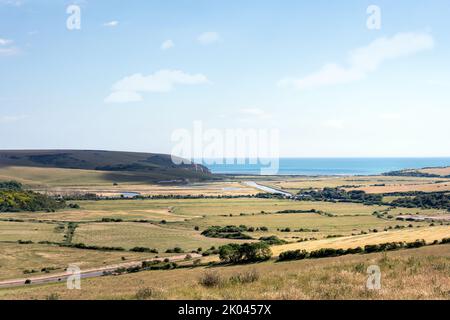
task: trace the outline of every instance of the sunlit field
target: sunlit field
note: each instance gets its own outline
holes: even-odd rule
[[[120,276],[113,276],[83,280],[81,290],[67,290],[64,284],[43,285],[25,288],[0,289],[0,299],[49,299],[50,297],[62,299],[253,299],[261,300],[270,299],[393,299],[447,299],[450,288],[450,244],[402,251],[364,255],[355,255],[333,258],[276,263],[272,261],[253,265],[186,269],[166,271],[149,271]],[[379,265],[382,273],[382,289],[378,291],[367,290],[366,286],[367,276],[366,271],[369,265]],[[199,281],[208,272],[214,272],[218,278],[217,286],[205,287]],[[234,280],[238,275],[253,275],[248,282]]]

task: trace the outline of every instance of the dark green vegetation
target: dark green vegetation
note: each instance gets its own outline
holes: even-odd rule
[[[383,194],[368,194],[363,191],[357,190],[347,192],[345,190],[337,188],[325,188],[322,190],[310,190],[302,191],[296,196],[296,200],[309,201],[320,201],[343,202],[347,202],[362,203],[366,205],[388,205],[392,207],[418,208],[427,209],[445,209],[450,211],[450,195],[445,192],[431,192],[427,193],[421,192],[389,193]],[[383,196],[393,196],[391,195],[401,196],[401,198],[396,199],[389,203],[383,203]]]
[[[266,243],[270,245],[279,245],[286,244],[287,242],[287,241],[280,239],[276,236],[275,235],[271,236],[263,237],[259,238],[259,240]]]
[[[310,201],[332,201],[349,202],[353,202],[362,203],[370,205],[375,204],[381,204],[383,196],[376,194],[368,194],[363,191],[357,190],[347,192],[347,191],[337,188],[325,188],[322,190],[309,190],[300,192],[297,196],[297,199],[305,200]]]
[[[419,248],[427,245],[424,240],[417,240],[413,242],[392,242],[373,245],[367,245],[362,248],[360,247],[345,249],[321,248],[321,249],[309,252],[302,250],[294,250],[283,252],[279,255],[278,261],[300,260],[305,259],[312,259],[319,258],[334,257],[351,254],[366,254],[378,252],[392,251],[394,250]],[[450,242],[450,238],[443,238],[440,244],[445,244]],[[439,244],[436,240],[432,245]]]
[[[12,181],[0,182],[0,212],[37,211],[53,211],[64,208],[66,205],[64,201],[56,200],[45,195],[29,191],[23,190],[20,183]]]
[[[19,191],[23,188],[21,183],[14,181],[0,181],[0,190],[10,190]]]
[[[268,244],[264,242],[259,242],[255,243],[233,244],[224,245],[219,248],[219,256],[222,262],[229,263],[243,263],[258,262],[267,260],[271,258],[272,253]]]
[[[76,169],[105,171],[105,178],[115,182],[122,182],[141,181],[169,183],[182,183],[188,181],[198,181],[219,179],[212,175],[207,168],[201,165],[196,165],[180,159],[176,159],[177,164],[174,164],[170,155],[160,154],[127,152],[105,151],[77,150],[16,150],[6,151],[0,151],[0,167],[13,166]],[[122,174],[126,172],[131,174]]]
[[[207,237],[214,238],[238,239],[251,239],[253,238],[248,235],[242,233],[249,230],[246,226],[223,226],[225,227],[217,226],[212,226],[207,229],[201,233],[203,235]]]
[[[437,209],[445,209],[450,211],[450,195],[443,193],[425,193],[423,194],[419,194],[414,197],[409,197],[399,198],[393,201],[392,201],[391,205],[401,207],[412,208],[419,207],[417,208],[430,209],[432,208]]]
[[[434,178],[450,178],[450,175],[443,175],[435,174],[424,172],[422,172],[418,170],[399,170],[397,171],[393,171],[385,173],[382,174],[385,176],[394,176],[413,177]]]

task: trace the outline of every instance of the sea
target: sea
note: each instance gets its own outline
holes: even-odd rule
[[[450,166],[450,158],[281,158],[277,161],[272,160],[272,168],[275,163],[277,169],[270,174],[283,175],[307,175],[311,176],[332,175],[375,175],[397,170],[410,169],[416,169],[428,167],[439,167]],[[210,159],[202,163],[214,173],[219,174],[260,175],[267,166],[270,161],[265,160],[262,164],[256,161],[243,160],[219,159],[214,160]]]

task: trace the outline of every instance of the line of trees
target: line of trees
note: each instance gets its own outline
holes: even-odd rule
[[[361,190],[353,190],[348,192],[342,189],[336,188],[329,188],[327,187],[322,190],[308,190],[300,192],[295,198],[299,200],[320,201],[329,201],[350,202],[354,202],[368,204],[366,205],[382,204],[383,196],[378,194],[368,194]]]
[[[418,248],[427,245],[424,239],[420,240],[417,240],[413,242],[391,242],[380,244],[370,245],[366,245],[364,248],[360,247],[345,249],[323,248],[314,251],[308,252],[304,250],[293,250],[282,252],[279,256],[278,261],[300,260],[305,259],[310,259],[332,257],[336,257],[351,254],[366,254],[370,253],[390,251],[394,250],[405,249]],[[450,243],[450,238],[445,238],[439,243],[443,244]],[[432,244],[437,244],[440,242],[436,241]]]

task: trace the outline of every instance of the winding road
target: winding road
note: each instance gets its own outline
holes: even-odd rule
[[[99,268],[94,268],[83,270],[81,270],[80,276],[83,280],[83,278],[90,278],[104,276],[105,273],[112,272],[120,268],[128,268],[132,267],[141,266],[143,261],[158,261],[162,262],[166,258],[171,262],[181,261],[186,259],[187,254],[176,256],[160,258],[148,259],[140,261],[129,262],[125,263],[107,266]],[[35,277],[18,279],[6,280],[0,281],[0,288],[5,288],[25,286],[41,284],[55,283],[62,282],[66,281],[68,277],[72,276],[72,273],[65,272],[51,275],[47,275]],[[192,253],[188,254],[193,258],[200,258],[201,255]]]

